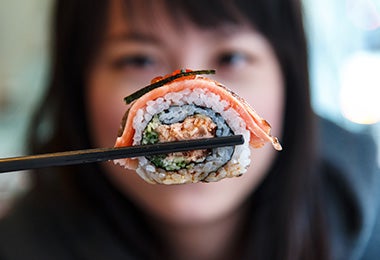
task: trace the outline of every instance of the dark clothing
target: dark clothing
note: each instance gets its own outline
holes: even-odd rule
[[[346,131],[325,120],[321,125],[322,135],[324,142],[322,153],[328,166],[324,173],[325,179],[327,212],[331,221],[332,247],[335,253],[336,259],[380,259],[380,172],[378,164],[376,161],[376,148],[371,140],[367,135],[359,134],[355,135]]]
[[[81,188],[80,194],[72,187],[72,192],[65,192],[64,184],[54,183],[43,192],[29,192],[0,223],[0,259],[126,259],[140,259],[145,253],[143,247],[136,247],[139,243],[130,242],[141,238],[141,232],[149,235],[149,230],[136,229],[136,218],[119,219],[137,212],[123,212],[123,204],[129,203],[103,178],[94,181],[94,187]],[[379,214],[380,190],[380,172],[375,160],[376,148],[370,141],[368,137],[350,133],[323,119],[321,131],[325,145],[321,145],[323,160],[320,173],[323,177],[323,183],[325,194],[325,206],[330,228],[332,249],[334,250],[334,259],[380,259],[380,218]],[[104,198],[98,198],[96,190],[100,187],[104,190],[98,194],[108,194],[106,199],[112,199],[112,203],[106,203]],[[94,205],[88,201],[101,201],[105,202]],[[128,229],[129,236],[125,235],[124,229]],[[153,236],[151,243],[157,242]],[[153,259],[156,252],[151,252]],[[150,243],[145,239],[142,243]]]

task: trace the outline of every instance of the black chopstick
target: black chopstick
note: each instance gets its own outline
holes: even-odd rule
[[[129,158],[143,156],[162,154],[192,150],[207,149],[228,146],[232,146],[239,145],[244,143],[244,139],[242,135],[235,135],[223,137],[207,138],[155,144],[134,146],[111,148],[100,148],[80,150],[36,155],[5,158],[0,159],[0,173],[33,169],[46,167],[57,166],[80,164],[105,161],[123,158]]]

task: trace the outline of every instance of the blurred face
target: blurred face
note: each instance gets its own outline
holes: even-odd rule
[[[216,69],[215,79],[227,86],[246,99],[262,117],[272,125],[274,136],[281,136],[284,93],[283,79],[278,62],[269,44],[264,37],[248,25],[239,26],[227,24],[211,29],[200,28],[185,19],[179,30],[167,16],[165,11],[158,6],[148,20],[144,15],[137,15],[132,24],[128,22],[120,2],[116,0],[111,3],[108,25],[104,40],[95,62],[88,74],[86,90],[87,100],[87,109],[92,131],[94,145],[100,147],[113,147],[121,119],[126,110],[123,98],[138,89],[148,84],[153,77],[166,74],[180,68],[201,69]],[[238,210],[248,196],[257,187],[269,168],[277,152],[269,144],[263,148],[254,150],[252,154],[252,163],[247,173],[239,178],[225,179],[216,183],[176,185],[171,186],[146,184],[136,173],[124,169],[110,162],[103,165],[110,179],[124,194],[130,198],[154,219],[173,224],[189,225],[207,223],[224,217]]]

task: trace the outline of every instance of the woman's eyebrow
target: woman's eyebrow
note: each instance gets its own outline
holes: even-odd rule
[[[135,42],[146,43],[157,44],[161,44],[162,42],[159,38],[152,34],[144,33],[133,31],[129,32],[126,32],[109,36],[107,40],[111,42],[131,42],[129,41]]]

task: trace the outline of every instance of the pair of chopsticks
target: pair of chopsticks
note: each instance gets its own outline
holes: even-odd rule
[[[32,169],[55,166],[59,166],[79,164],[98,162],[124,158],[131,158],[136,157],[187,151],[192,150],[208,149],[220,147],[240,145],[244,143],[243,135],[234,135],[232,136],[220,137],[189,140],[145,145],[111,148],[98,148],[63,152],[26,156],[4,158],[0,159],[0,173]]]

